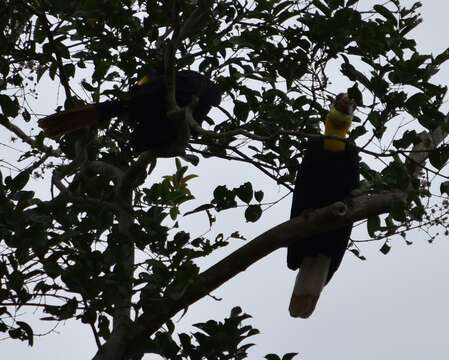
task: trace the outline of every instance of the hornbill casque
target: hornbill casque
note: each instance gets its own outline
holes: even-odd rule
[[[357,148],[348,141],[341,141],[337,139],[324,137],[315,139],[309,139],[296,178],[291,211],[291,218],[298,216],[305,210],[323,207],[351,196],[351,192],[359,185],[359,158]],[[339,266],[347,248],[352,228],[352,224],[338,229],[322,233],[292,244],[288,247],[287,258],[287,264],[290,269],[295,270],[299,268],[290,302],[289,311],[292,317],[308,318],[313,312],[323,288],[328,283]],[[352,116],[356,106],[355,102],[346,94],[338,94],[325,120],[325,135],[345,139],[352,122]]]
[[[186,123],[185,119],[168,119],[167,112],[164,76],[161,71],[153,71],[152,73],[144,76],[135,86],[131,87],[126,100],[112,100],[89,105],[78,108],[56,113],[39,120],[39,126],[43,129],[46,136],[57,137],[79,129],[95,126],[102,126],[116,116],[125,115],[124,117],[131,128],[131,135],[129,143],[136,154],[152,149],[158,157],[169,157],[183,154],[190,137],[190,129]],[[197,97],[197,103],[193,105],[192,115],[195,121],[201,126],[212,106],[219,106],[221,99],[221,92],[218,86],[202,74],[189,70],[185,70],[176,72],[176,100],[179,107],[189,106],[194,101],[193,96]]]

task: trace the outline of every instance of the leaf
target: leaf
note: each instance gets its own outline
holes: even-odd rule
[[[235,192],[238,198],[239,198],[244,202],[248,204],[251,202],[253,195],[253,190],[251,182],[247,182],[245,183],[239,187],[234,189]]]
[[[372,238],[376,237],[375,232],[379,230],[380,226],[380,217],[376,215],[377,216],[372,216],[368,218],[367,225],[367,230],[370,237]]]
[[[7,307],[0,307],[0,316],[5,315],[3,314],[7,314],[12,317],[12,315],[7,311]]]
[[[256,201],[261,202],[263,200],[264,196],[264,192],[262,191],[256,191],[255,193],[254,191],[254,196],[256,200]]]
[[[249,206],[248,206],[245,212],[245,217],[248,223],[249,222],[255,222],[261,217],[262,213],[262,208],[258,205],[251,205]]]
[[[204,204],[191,211],[185,213],[184,216],[185,216],[199,212],[207,210],[214,208],[215,208],[215,205],[211,204]]]
[[[15,96],[13,101],[9,96],[1,94],[0,97],[0,106],[2,109],[4,115],[8,117],[15,117],[18,115],[19,111],[19,104],[17,98],[15,98]]]
[[[434,62],[433,60],[432,64],[438,66],[442,64],[448,60],[449,60],[449,48],[448,48],[437,56],[436,55]]]
[[[31,120],[31,116],[27,109],[24,109],[22,113],[22,116],[25,122],[29,122]]]
[[[387,240],[380,249],[379,251],[385,255],[388,254],[391,249],[391,246],[389,244],[388,240]]]
[[[364,126],[360,125],[361,126],[358,126],[352,130],[351,129],[350,135],[350,139],[353,140],[354,140],[368,132]]]
[[[229,190],[226,186],[222,185],[216,187],[213,194],[214,196],[214,201],[217,205],[216,207],[217,211],[225,210],[226,209],[235,207],[237,204],[235,200],[236,195],[234,190]]]
[[[16,323],[26,334],[26,338],[28,341],[29,346],[33,346],[33,340],[34,334],[32,328],[26,323],[22,321],[16,321]]]
[[[15,193],[23,189],[29,180],[30,176],[29,172],[25,170],[20,173],[11,180],[7,181],[6,185],[9,189],[11,193]],[[6,181],[8,178],[6,178],[5,183]]]
[[[361,92],[358,87],[357,83],[355,83],[352,87],[347,90],[347,92],[350,98],[356,101],[357,106],[362,106],[363,104],[363,96]]]
[[[91,92],[95,92],[97,89],[86,81],[87,80],[82,80],[81,84],[87,91]]]
[[[313,4],[321,11],[327,16],[331,16],[331,10],[325,4],[318,0],[313,0]]]
[[[384,6],[380,5],[375,5],[374,4],[373,9],[385,18],[388,22],[392,22],[395,26],[397,24],[397,20],[393,13],[388,9]]]
[[[365,259],[367,258],[359,253],[361,252],[357,249],[350,249],[348,250],[352,253],[358,258],[363,261],[367,260]]]
[[[297,355],[299,354],[297,353],[286,353],[282,358],[282,360],[291,360]]]
[[[441,146],[441,147],[434,150],[429,153],[429,161],[435,168],[439,170],[442,169],[447,162],[449,157],[449,147]]]
[[[344,6],[344,0],[326,0],[327,4],[334,10],[338,9],[340,7]]]
[[[246,238],[237,231],[234,232],[228,237],[232,238],[244,240],[246,240]]]
[[[21,202],[27,201],[31,200],[34,196],[34,191],[19,191],[15,193],[14,194],[11,198],[13,200],[15,200]]]
[[[272,354],[267,354],[265,357],[265,359],[270,360],[281,360],[281,359],[278,355],[271,353]]]
[[[199,165],[200,159],[198,156],[191,154],[187,154],[189,155],[184,155],[183,158],[185,161],[190,163],[195,166]]]
[[[183,182],[188,182],[188,181],[198,177],[198,175],[192,174],[190,175],[188,175],[183,178]]]
[[[169,212],[170,216],[172,220],[176,220],[177,217],[179,213],[179,211],[178,207],[172,207]]]
[[[241,122],[246,122],[247,119],[249,114],[249,109],[250,111],[248,104],[243,102],[239,101],[236,100],[234,103],[234,109],[233,111],[236,118]]]
[[[440,184],[440,192],[441,194],[445,194],[449,195],[449,181],[445,181]]]

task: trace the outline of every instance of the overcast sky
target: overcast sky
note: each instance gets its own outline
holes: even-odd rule
[[[338,359],[351,360],[397,359],[418,360],[449,360],[449,315],[448,311],[449,293],[448,273],[449,238],[440,237],[432,244],[427,243],[424,236],[415,234],[412,247],[401,241],[396,241],[387,257],[379,252],[380,242],[361,248],[368,260],[363,262],[348,252],[340,269],[326,288],[312,317],[307,320],[289,318],[287,310],[295,273],[286,269],[284,249],[272,254],[223,286],[213,294],[223,300],[219,302],[206,298],[190,307],[188,314],[177,324],[181,331],[191,330],[190,324],[211,319],[222,320],[233,306],[239,305],[254,318],[248,322],[260,330],[261,334],[251,339],[257,344],[250,352],[249,360],[261,359],[268,353],[299,352],[297,359],[312,360]],[[89,327],[70,320],[56,328],[59,333],[35,339],[35,345],[32,349],[24,343],[8,340],[0,342],[0,359],[38,360],[63,358],[67,360],[90,359],[96,350]],[[254,170],[222,160],[203,161],[200,166],[189,171],[202,176],[192,181],[191,191],[203,201],[210,200],[211,191],[217,185],[237,186],[251,180],[256,190],[264,189],[267,200],[281,197],[286,191],[266,180]],[[449,6],[447,0],[424,1],[423,14],[424,23],[413,34],[421,51],[437,53],[449,47],[447,17]],[[231,211],[222,217],[215,231],[231,232],[236,229],[250,239],[288,218],[291,198],[289,197],[265,213],[262,219],[254,224],[241,224],[242,213]],[[193,234],[200,235],[207,227],[206,219],[200,215],[193,215],[182,220],[180,225],[190,228]],[[238,241],[201,265],[207,267],[243,243]],[[39,98],[41,111],[49,113],[54,107],[55,99]],[[174,170],[174,160],[163,163],[158,171],[160,175]],[[441,84],[449,85],[449,70],[447,66],[438,78]],[[356,238],[365,236],[357,230],[353,233]],[[36,329],[48,329],[40,324]]]

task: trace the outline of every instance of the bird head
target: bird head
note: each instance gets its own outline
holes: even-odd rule
[[[344,93],[339,93],[336,97],[328,114],[326,118],[326,122],[330,122],[332,127],[334,127],[337,129],[344,130],[348,131],[351,125],[352,121],[353,113],[356,107],[355,101],[348,96],[348,95]]]
[[[346,136],[352,123],[353,113],[356,107],[356,102],[346,94],[342,93],[337,95],[325,120],[325,136],[336,136],[344,139]],[[325,149],[332,151],[342,151],[345,147],[345,143],[339,140],[325,139]]]

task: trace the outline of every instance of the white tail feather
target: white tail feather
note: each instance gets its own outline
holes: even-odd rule
[[[308,318],[313,312],[322,290],[324,288],[328,274],[331,258],[323,255],[318,255],[316,256],[305,257],[302,262],[300,270],[297,275],[291,299],[289,310],[292,317]]]

